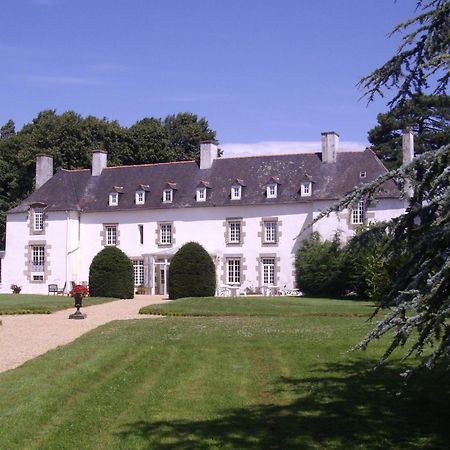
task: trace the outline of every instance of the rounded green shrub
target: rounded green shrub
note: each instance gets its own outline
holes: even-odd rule
[[[169,299],[175,299],[185,297],[199,297],[214,296],[216,287],[216,276],[214,263],[207,251],[199,244],[195,242],[188,242],[179,249],[172,259],[169,268],[168,288],[169,294]]]
[[[134,279],[133,266],[131,261],[123,251],[115,247],[104,247],[94,258],[90,266],[89,273],[89,283],[90,295],[95,297],[134,298]]]

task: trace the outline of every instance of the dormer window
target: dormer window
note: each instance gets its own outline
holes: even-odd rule
[[[169,188],[163,190],[163,203],[171,203],[173,200],[173,189]]]
[[[141,205],[145,204],[145,191],[141,190],[137,190],[135,194],[135,202],[137,205]]]
[[[196,190],[196,198],[197,202],[202,202],[206,201],[206,191],[207,193],[206,187],[198,187]]]
[[[312,194],[312,182],[303,182],[301,185],[301,191],[300,189],[301,196],[311,196]]]
[[[113,192],[109,194],[109,206],[116,206],[118,205],[118,201],[119,195],[117,192]]]
[[[240,185],[233,185],[231,188],[231,200],[239,200],[241,199],[242,191],[242,186]]]
[[[34,231],[43,231],[44,227],[44,209],[41,207],[35,207],[34,210],[34,216],[33,225]]]
[[[267,198],[276,198],[277,196],[277,184],[273,183],[268,185],[267,186],[266,192]]]

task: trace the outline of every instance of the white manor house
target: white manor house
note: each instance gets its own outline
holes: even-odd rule
[[[36,162],[36,190],[26,199],[7,213],[6,245],[2,263],[2,292],[9,292],[12,284],[22,286],[22,292],[48,294],[48,284],[55,284],[68,290],[72,282],[88,283],[90,264],[95,255],[106,246],[116,246],[125,252],[133,262],[136,286],[143,286],[150,294],[167,294],[168,268],[171,258],[184,243],[195,240],[205,247],[215,262],[218,287],[227,286],[238,292],[250,287],[256,288],[291,289],[295,286],[294,259],[301,240],[311,231],[318,231],[326,240],[339,231],[345,240],[361,225],[394,217],[405,209],[397,185],[388,181],[372,203],[359,202],[353,209],[329,216],[314,224],[311,228],[307,227],[318,214],[359,184],[369,182],[387,170],[372,151],[339,151],[339,135],[334,132],[322,133],[322,151],[317,153],[219,158],[217,145],[211,141],[200,144],[200,162],[192,161],[128,166],[108,167],[106,151],[93,151],[91,169],[54,171],[51,156],[39,155]],[[403,153],[412,159],[412,134],[403,137],[409,145]]]

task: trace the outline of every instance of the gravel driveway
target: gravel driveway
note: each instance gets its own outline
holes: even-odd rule
[[[103,324],[116,320],[152,318],[148,315],[139,315],[138,311],[141,307],[151,304],[166,303],[162,296],[151,296],[141,295],[132,300],[119,300],[103,304],[82,308],[82,312],[87,313],[87,318],[83,320],[69,320],[69,314],[75,312],[74,308],[60,311],[50,314],[4,315],[0,317],[3,325],[0,325],[0,373],[19,366],[28,360],[40,355],[58,346],[67,344],[87,332]]]

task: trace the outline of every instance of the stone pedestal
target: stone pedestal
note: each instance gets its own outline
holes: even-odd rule
[[[69,315],[69,319],[74,319],[78,320],[81,319],[85,319],[87,316],[87,314],[83,313],[78,309],[75,313]]]

